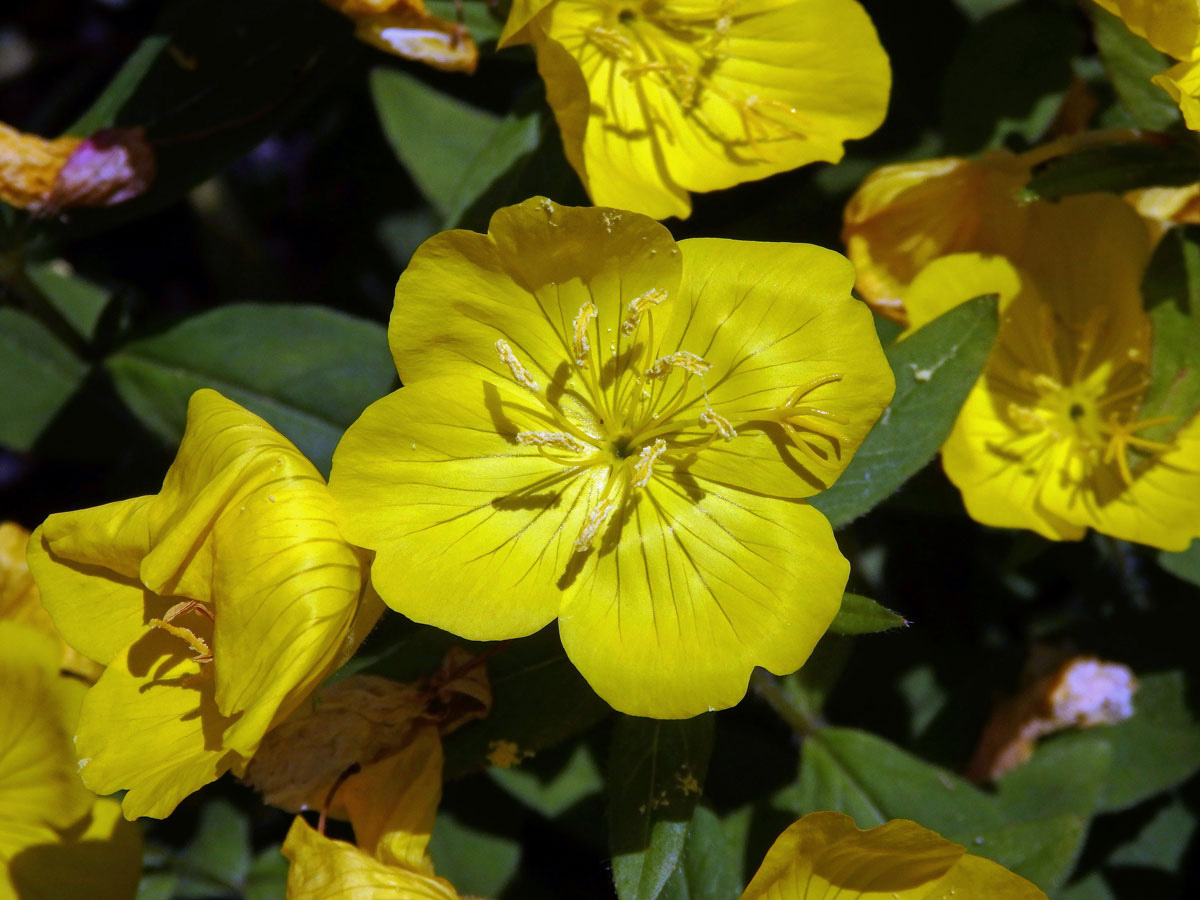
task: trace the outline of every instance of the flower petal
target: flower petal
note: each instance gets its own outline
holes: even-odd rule
[[[463,375],[511,381],[512,375],[497,353],[496,340],[505,340],[542,388],[563,378],[575,354],[572,348],[573,323],[585,303],[594,303],[599,313],[591,332],[606,341],[620,341],[619,327],[629,301],[653,289],[676,292],[681,268],[676,245],[665,227],[644,216],[609,209],[562,207],[540,197],[498,211],[492,218],[487,236],[460,230],[438,234],[420,247],[396,286],[396,301],[389,327],[389,342],[404,384],[442,375]]]
[[[385,602],[408,617],[475,640],[496,640],[530,634],[550,622],[558,612],[560,590],[557,585],[572,557],[570,547],[584,516],[591,475],[577,473],[540,455],[535,447],[516,444],[517,432],[547,428],[541,408],[528,392],[508,382],[493,383],[465,377],[443,377],[400,390],[371,405],[344,436],[335,453],[330,488],[347,518],[346,534],[351,541],[376,552],[371,579]]]
[[[1177,59],[1188,60],[1200,57],[1200,8],[1194,0],[1095,0],[1098,4],[1111,13],[1120,17],[1130,31],[1146,40],[1157,49]]]
[[[1021,275],[1006,257],[976,253],[959,253],[938,258],[921,270],[905,293],[905,306],[908,316],[909,326],[900,338],[905,337],[950,309],[976,297],[993,293],[999,294],[999,308],[1003,312],[1024,288]]]
[[[1200,131],[1200,61],[1186,61],[1173,66],[1164,72],[1152,77],[1151,81],[1167,92],[1180,107],[1187,127],[1194,131]]]
[[[806,503],[744,494],[705,492],[693,483],[663,477],[653,480],[613,525],[611,535],[620,527],[619,540],[601,540],[599,550],[568,589],[560,618],[560,634],[568,656],[597,693],[620,712],[658,718],[683,718],[736,704],[743,697],[752,668],[759,665],[781,675],[801,667],[837,612],[849,571],[825,518]]]
[[[854,269],[842,255],[813,245],[760,243],[694,238],[680,243],[684,261],[683,284],[660,343],[664,350],[683,349],[699,355],[713,366],[701,383],[693,378],[693,403],[687,414],[699,416],[704,402],[740,430],[733,441],[718,441],[697,454],[687,469],[689,476],[775,496],[807,497],[831,485],[849,463],[859,445],[892,397],[895,380],[878,341],[869,309],[850,295]],[[835,374],[839,380],[817,385],[798,402],[836,420],[836,440],[815,435],[815,452],[798,451],[772,416],[798,388]]]

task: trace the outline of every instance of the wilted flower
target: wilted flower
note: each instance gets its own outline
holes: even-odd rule
[[[79,780],[71,738],[85,686],[73,678],[59,675],[60,650],[54,637],[27,624],[0,620],[0,898],[93,896],[102,900],[133,898],[140,873],[141,846],[138,830],[122,820],[117,802],[95,797]]]
[[[514,3],[499,46],[532,41],[568,158],[595,203],[633,210],[659,218],[690,214],[690,191],[711,191],[793,169],[814,161],[839,161],[845,140],[869,135],[883,122],[890,85],[889,63],[868,17],[855,0],[706,0],[698,3],[675,0],[526,0]]]
[[[292,445],[265,422],[215,392],[203,389],[192,396],[184,438],[159,494],[51,516],[32,536],[29,561],[46,605],[67,642],[108,668],[85,698],[75,745],[83,781],[98,794],[128,789],[123,804],[126,816],[165,816],[185,796],[231,769],[242,772],[268,728],[286,717],[332,669],[352,652],[381,607],[363,594],[366,569],[360,554],[342,539],[331,497],[319,473]]]
[[[1165,417],[1140,418],[1139,411],[1149,383],[1150,323],[1142,308],[1140,285],[1151,247],[1144,224],[1124,201],[1109,195],[1085,195],[1031,208],[1028,239],[1018,265],[978,255],[951,256],[929,265],[907,293],[912,311],[931,303],[946,305],[995,290],[1001,294],[1002,317],[997,340],[982,377],[969,394],[942,452],[946,474],[961,490],[969,515],[985,524],[1032,529],[1051,539],[1080,539],[1089,526],[1109,535],[1169,549],[1183,549],[1200,531],[1200,427]],[[1150,439],[1147,430],[1174,424],[1175,435]]]
[[[478,49],[463,24],[446,21],[428,12],[422,0],[322,0],[329,6],[349,17],[356,26],[355,34],[359,39],[391,54],[420,62],[445,71],[474,72],[478,61]]]
[[[957,900],[1047,900],[1037,887],[994,862],[965,852],[964,848],[911,821],[900,818],[866,831],[858,829],[851,817],[835,812],[816,812],[805,816],[785,830],[771,847],[740,900],[818,900],[838,896],[900,900],[936,900],[953,897]]]
[[[68,136],[50,140],[20,132],[0,122],[0,199],[15,207],[26,209],[37,215],[53,215],[63,210],[83,206],[111,206],[134,198],[149,188],[156,171],[154,155],[140,128],[115,128],[99,131],[86,138]]]
[[[801,666],[837,611],[848,571],[825,517],[803,501],[835,481],[891,397],[894,382],[865,307],[849,296],[853,270],[842,256],[817,246],[713,240],[673,241],[664,227],[643,216],[602,208],[563,208],[537,198],[495,214],[487,236],[458,230],[433,237],[418,250],[399,282],[388,337],[405,387],[372,405],[346,433],[335,454],[330,488],[346,514],[348,538],[377,552],[372,578],[385,602],[412,618],[479,641],[530,635],[558,617],[565,652],[601,697],[623,712],[667,718],[684,717],[738,702],[754,665],[785,674]]]

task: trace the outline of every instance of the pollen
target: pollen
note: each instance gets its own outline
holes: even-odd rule
[[[550,447],[565,450],[569,452],[581,454],[589,452],[593,448],[566,432],[539,431],[523,431],[518,433],[516,437],[518,444],[529,446]]]
[[[573,320],[573,348],[576,364],[582,367],[588,357],[591,346],[588,330],[592,322],[596,319],[598,312],[596,306],[590,301],[583,304]]]
[[[590,509],[574,543],[574,549],[578,552],[585,552],[590,549],[600,529],[609,519],[617,507],[613,499],[604,499]]]
[[[168,633],[185,641],[197,655],[193,659],[198,662],[210,662],[213,657],[212,652],[207,643],[187,628],[174,625],[163,619],[153,618],[148,621],[149,627],[162,629]]]
[[[541,389],[538,383],[531,374],[521,363],[516,356],[511,347],[505,340],[499,338],[494,345],[500,359],[509,369],[514,380],[519,384],[532,392],[536,393]]]
[[[660,438],[642,448],[634,465],[631,483],[633,487],[638,488],[645,487],[653,473],[654,462],[666,452],[667,446],[666,441]]]
[[[728,420],[710,408],[706,408],[699,417],[700,425],[707,427],[712,427],[719,436],[727,442],[732,440],[737,436],[737,432]]]
[[[685,351],[678,351],[667,356],[662,357],[654,362],[645,372],[647,378],[661,378],[666,376],[674,369],[679,368],[691,374],[703,376],[711,369],[711,364],[698,355]]]
[[[648,291],[631,300],[627,308],[627,314],[621,326],[621,333],[626,336],[631,336],[637,328],[646,312],[664,302],[668,296],[667,291],[655,288]]]

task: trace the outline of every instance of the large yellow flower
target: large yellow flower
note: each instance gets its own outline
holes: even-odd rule
[[[560,127],[566,153],[595,203],[634,210],[659,218],[690,214],[689,191],[710,191],[790,170],[817,160],[839,161],[845,140],[869,135],[883,122],[890,85],[889,63],[866,13],[854,0],[523,0],[514,4],[499,46],[531,41],[536,49],[539,69]]]
[[[140,872],[141,841],[137,829],[121,820],[117,802],[95,797],[79,780],[71,739],[85,685],[59,673],[60,649],[54,637],[31,625],[0,620],[0,900],[34,897],[95,897],[104,900],[133,897]]]
[[[46,605],[67,642],[108,668],[85,699],[75,745],[84,782],[98,794],[128,789],[123,804],[127,817],[167,815],[183,797],[232,768],[241,772],[267,730],[290,713],[353,648],[380,611],[377,601],[362,599],[366,572],[360,554],[342,539],[329,491],[313,465],[267,423],[213,391],[203,390],[192,396],[184,438],[159,494],[51,516],[34,534],[28,558]]]
[[[664,718],[689,716],[738,702],[754,665],[782,673],[800,667],[836,612],[848,572],[825,518],[803,500],[834,482],[891,396],[894,383],[865,306],[850,297],[853,269],[841,255],[815,246],[710,240],[673,241],[664,227],[643,216],[609,209],[562,208],[538,198],[496,213],[487,235],[453,230],[423,244],[399,282],[388,336],[405,387],[372,405],[346,433],[335,454],[330,487],[346,515],[348,538],[377,552],[372,578],[385,602],[412,618],[481,641],[531,634],[557,618],[568,656],[600,695],[621,711]]]
[[[1146,439],[1147,428],[1181,423],[1139,418],[1139,409],[1149,383],[1150,323],[1142,308],[1140,280],[1151,249],[1144,225],[1122,199],[1105,195],[1087,195],[1031,208],[1030,237],[1016,267],[1001,259],[975,255],[951,256],[931,264],[915,281],[907,299],[912,310],[997,290],[1001,293],[1003,315],[996,343],[983,375],[969,395],[942,453],[946,472],[962,492],[969,514],[985,524],[1033,529],[1051,539],[1080,539],[1088,526],[1110,535],[1169,549],[1183,549],[1200,531],[1200,429],[1194,421],[1167,442]]]
[[[966,853],[964,848],[911,821],[900,818],[863,832],[850,817],[834,812],[817,812],[807,815],[786,829],[773,844],[740,900],[819,900],[843,896],[868,900],[1046,900],[1043,891],[994,862]]]

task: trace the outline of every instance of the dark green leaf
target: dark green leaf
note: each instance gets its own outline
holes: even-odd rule
[[[586,797],[603,789],[603,780],[587,746],[582,744],[575,748],[562,768],[546,777],[534,770],[541,761],[540,757],[531,765],[508,769],[490,768],[488,773],[505,791],[548,818],[556,817]]]
[[[92,105],[68,130],[69,135],[87,136],[101,129],[114,126],[122,109],[141,85],[151,68],[171,42],[165,35],[155,35],[145,39],[125,63],[97,100]]]
[[[949,151],[960,155],[1002,145],[1008,137],[1017,136],[1032,144],[1043,136],[1056,115],[1071,78],[1071,59],[1077,50],[1080,36],[1071,16],[1064,11],[1023,4],[991,14],[970,30],[953,57],[943,82],[942,122]]]
[[[246,814],[227,801],[219,799],[210,802],[203,807],[195,836],[181,856],[182,870],[190,874],[206,876],[214,882],[228,886],[240,886],[250,871],[252,860],[250,826]]]
[[[1141,420],[1171,415],[1174,421],[1142,432],[1141,436],[1154,440],[1167,440],[1200,411],[1200,226],[1173,228],[1164,236],[1155,251],[1142,284],[1146,306],[1152,321],[1153,333],[1151,383],[1139,411]]]
[[[185,423],[188,398],[198,388],[211,387],[266,419],[300,448],[325,473],[337,442],[364,407],[387,392],[395,382],[394,370],[382,326],[322,307],[244,304],[225,307],[187,320],[155,336],[131,342],[107,359],[106,365],[123,400],[149,429],[171,444],[180,441]]]
[[[720,819],[705,806],[697,806],[691,819],[681,861],[665,885],[660,896],[665,900],[734,900],[743,889],[741,874],[741,855],[737,846],[727,833]]]
[[[1022,193],[1024,200],[1053,200],[1070,195],[1094,192],[1121,192],[1151,186],[1174,186],[1190,184],[1200,180],[1200,153],[1191,142],[1161,140],[1152,141],[1124,141],[1085,147],[1070,153],[1052,158],[1038,167]]]
[[[1164,130],[1179,120],[1180,112],[1178,106],[1164,90],[1151,82],[1152,77],[1166,70],[1173,63],[1170,59],[1151,46],[1148,41],[1132,33],[1120,19],[1096,5],[1088,5],[1093,18],[1095,39],[1102,64],[1122,106],[1136,125],[1152,130]]]
[[[521,848],[517,839],[476,829],[463,824],[447,813],[438,813],[429,848],[437,874],[449,880],[461,896],[499,897],[516,872],[520,860]]]
[[[452,0],[427,0],[425,5],[429,12],[447,21],[456,21],[461,9],[462,21],[477,44],[497,39],[503,27],[504,19],[493,14],[493,10],[497,9],[497,4],[483,0],[466,0],[459,5]]]
[[[873,600],[853,593],[844,593],[841,606],[829,630],[835,634],[852,635],[875,633],[906,626],[907,622],[902,616],[882,606]]]
[[[80,359],[38,320],[18,310],[6,308],[0,310],[0,407],[0,445],[22,452],[28,451],[62,406],[79,387],[88,372],[88,366]]]
[[[286,893],[286,883],[289,864],[287,858],[283,856],[280,846],[275,845],[260,852],[254,859],[246,879],[243,900],[284,900]]]
[[[610,806],[609,833],[613,862],[613,878],[619,900],[656,900],[681,863],[689,827],[706,773],[713,740],[714,716],[710,713],[689,720],[663,721],[621,716],[614,734],[608,773]]]
[[[485,145],[460,173],[460,184],[447,218],[446,227],[456,227],[468,209],[521,160],[536,151],[542,132],[542,118],[536,111],[523,115],[510,115],[499,122]]]
[[[447,778],[455,778],[478,770],[488,765],[488,755],[500,741],[514,743],[522,755],[556,745],[568,737],[589,729],[610,712],[609,706],[597,697],[563,652],[556,627],[550,626],[533,636],[516,641],[493,656],[487,664],[493,692],[493,708],[487,719],[472,723],[448,736],[445,742]],[[547,715],[547,710],[555,710],[555,715]],[[474,645],[477,650],[488,645]]]
[[[1161,566],[1169,572],[1177,577],[1200,587],[1200,540],[1193,540],[1188,549],[1178,552],[1169,552],[1163,551],[1158,554],[1158,560]]]
[[[26,266],[26,273],[30,281],[80,336],[89,341],[93,338],[102,313],[112,298],[112,292],[73,273],[63,261],[57,260],[52,262],[32,263]]]
[[[977,298],[953,308],[886,351],[896,379],[896,395],[837,482],[810,501],[838,528],[871,510],[929,462],[947,438],[962,404],[981,372],[995,337],[997,321],[995,295]]]

